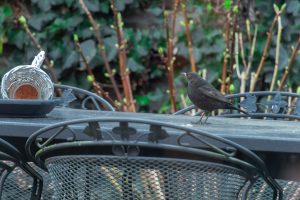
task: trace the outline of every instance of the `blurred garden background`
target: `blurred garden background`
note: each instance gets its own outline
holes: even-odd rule
[[[264,90],[280,90],[300,93],[300,0],[279,1],[245,0],[170,0],[153,1],[149,0],[13,0],[1,0],[0,5],[0,77],[11,68],[23,64],[30,64],[34,56],[41,50],[45,50],[47,59],[43,67],[50,75],[53,81],[79,87],[96,92],[114,104],[119,110],[144,112],[171,113],[190,104],[186,94],[186,82],[181,75],[182,72],[195,71],[204,77],[224,94]]]

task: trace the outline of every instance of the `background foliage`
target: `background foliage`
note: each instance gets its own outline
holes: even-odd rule
[[[58,80],[63,83],[80,87],[91,90],[91,82],[87,79],[87,75],[73,42],[73,35],[77,34],[84,53],[95,75],[96,80],[104,85],[104,89],[112,93],[111,85],[101,59],[98,55],[95,38],[89,22],[77,0],[49,0],[45,1],[33,0],[23,0],[11,1],[7,0],[0,3],[0,72],[1,76],[12,67],[23,64],[29,64],[38,51],[18,21],[18,17],[22,15],[26,17],[29,27],[52,61]],[[140,0],[115,0],[117,8],[121,13],[124,21],[124,32],[127,43],[127,66],[131,72],[130,76],[135,99],[140,111],[155,112],[169,112],[170,108],[165,67],[163,65],[162,55],[166,52],[166,35],[164,27],[164,21],[161,1]],[[208,0],[202,1],[188,1],[187,7],[192,35],[195,60],[200,73],[205,74],[208,81],[219,87],[225,47],[224,34],[224,26],[226,19],[226,13],[230,8],[232,1],[227,0],[221,1]],[[287,4],[286,10],[282,15],[283,28],[282,43],[280,50],[279,65],[279,77],[281,77],[291,54],[291,46],[296,43],[300,30],[300,4],[299,0],[275,1],[250,1],[243,0],[242,2],[252,2],[255,9],[256,22],[258,26],[258,36],[253,61],[253,71],[255,71],[261,57],[266,40],[266,34],[274,16],[273,2],[279,5]],[[86,5],[100,25],[109,61],[116,72],[115,76],[121,88],[116,47],[117,39],[116,34],[112,27],[113,19],[109,1],[85,0]],[[182,14],[179,9],[175,28],[176,34],[176,45],[174,50],[176,57],[174,65],[176,94],[179,107],[184,107],[182,99],[186,99],[185,82],[180,75],[181,72],[190,71],[190,65],[188,57],[188,50]],[[260,78],[257,90],[268,90],[269,84],[271,80],[275,57],[276,30],[271,42],[271,47]],[[290,86],[295,91],[300,82],[300,58],[298,55],[289,76],[286,89]],[[239,82],[233,81],[235,87],[231,88],[231,92],[238,92]],[[172,5],[172,0],[167,0],[167,8],[171,13]],[[248,54],[250,45],[245,42],[245,54]],[[245,35],[245,24],[240,25]],[[243,10],[239,10],[239,14],[242,18]],[[235,81],[236,74],[232,74]]]

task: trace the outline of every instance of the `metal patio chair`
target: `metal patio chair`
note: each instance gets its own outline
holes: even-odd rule
[[[102,110],[115,111],[114,107],[108,102],[105,99],[94,93],[80,88],[71,86],[58,84],[54,84],[55,91],[56,91],[62,95],[60,98],[62,99],[62,105],[67,107],[83,109],[100,110]]]
[[[43,185],[43,180],[40,174],[35,171],[25,160],[20,152],[13,146],[4,140],[0,138],[0,199],[11,200],[25,199],[38,200],[41,198],[41,194]],[[26,180],[21,177],[26,176]]]
[[[104,99],[96,94],[86,90],[79,88],[71,86],[66,85],[54,84],[54,88],[61,93],[61,97],[59,97],[62,100],[61,105],[67,107],[81,109],[103,110],[116,111],[111,104],[110,104]],[[54,189],[53,183],[50,179],[48,172],[43,170],[31,162],[29,165],[42,175],[44,182],[44,186],[43,191],[41,197],[43,199],[55,199],[55,196],[53,196],[53,187]],[[32,178],[22,170],[17,168],[12,172],[18,175],[18,181],[21,182],[26,183],[30,182]],[[13,179],[9,181],[12,183]]]
[[[249,150],[229,140],[187,127],[155,121],[129,118],[100,118],[96,119],[89,119],[75,120],[56,124],[40,129],[28,138],[25,149],[28,157],[33,160],[38,166],[47,170],[54,184],[54,194],[56,199],[217,199],[231,200],[236,199],[247,199],[254,182],[259,178],[263,179],[272,190],[272,199],[282,199],[282,189],[270,175],[263,161]],[[67,139],[63,141],[55,138],[63,135]]]
[[[237,94],[227,95],[226,98],[230,99],[233,104],[242,108],[250,114],[248,116],[237,111],[226,111],[220,114],[220,116],[227,117],[235,118],[244,117],[248,117],[262,119],[277,119],[300,120],[300,95],[295,93],[275,91],[274,92],[262,91],[255,92],[249,92]],[[196,108],[194,105],[188,107],[180,110],[174,113],[176,115],[180,114],[184,114]]]

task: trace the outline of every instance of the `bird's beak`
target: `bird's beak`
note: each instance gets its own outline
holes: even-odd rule
[[[186,77],[187,73],[183,72],[183,73],[180,74]]]

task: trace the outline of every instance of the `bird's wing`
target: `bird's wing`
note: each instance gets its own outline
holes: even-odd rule
[[[209,85],[205,85],[197,88],[201,94],[207,97],[207,98],[219,101],[226,103],[229,103],[228,99],[223,96],[218,90],[213,87],[212,87]]]

